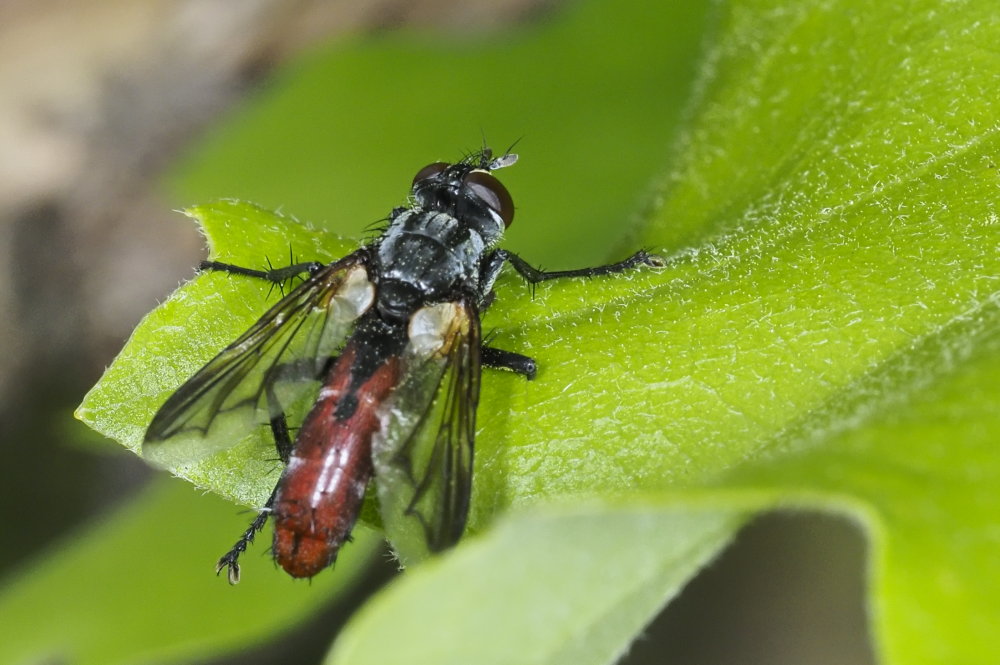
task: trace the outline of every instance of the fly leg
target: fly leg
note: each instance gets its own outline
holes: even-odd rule
[[[268,293],[269,298],[275,286],[284,294],[284,286],[287,281],[307,273],[311,276],[325,265],[318,262],[293,263],[283,268],[270,268],[266,270],[260,270],[214,261],[202,261],[199,265],[199,271],[211,270],[224,272],[266,280],[271,283],[271,289]]]
[[[499,248],[493,254],[492,261],[509,261],[516,271],[530,283],[535,284],[552,279],[561,279],[565,277],[596,277],[600,275],[610,275],[632,269],[638,266],[652,266],[656,268],[662,268],[665,264],[663,257],[658,254],[651,254],[643,248],[623,261],[590,268],[578,268],[574,270],[554,270],[550,272],[533,267],[526,261],[516,254]]]
[[[312,275],[326,265],[319,262],[304,262],[296,263],[280,268],[270,268],[266,270],[259,270],[216,261],[202,261],[199,265],[199,271],[211,270],[266,280],[276,285],[281,286],[287,281],[306,273]]]
[[[270,426],[279,458],[286,467],[289,462],[293,447],[293,443],[290,435],[286,417],[284,411],[281,407],[274,389],[274,384],[270,383],[267,387],[267,395],[270,413]],[[266,507],[269,508],[274,498],[273,494]]]
[[[482,345],[480,355],[481,363],[488,367],[512,371],[523,376],[529,380],[534,379],[537,371],[537,362],[532,358],[518,353]]]
[[[533,358],[518,353],[492,347],[484,343],[480,348],[480,361],[482,365],[496,369],[502,369],[512,371],[523,376],[529,380],[533,380],[537,372],[537,364]],[[489,291],[482,299],[479,307],[481,315],[495,302],[495,291]]]
[[[216,566],[217,576],[224,567],[228,569],[227,575],[229,583],[234,585],[240,582],[240,567],[238,561],[239,556],[245,551],[265,525],[276,497],[278,487],[277,484],[262,508],[246,530],[230,550],[219,559]],[[270,426],[279,458],[287,466],[293,448],[293,444],[285,415],[280,406],[272,384],[267,389],[268,401],[272,415],[270,419]]]
[[[256,535],[265,525],[277,492],[277,485],[261,510],[244,533],[229,551],[218,560],[216,567],[217,576],[224,568],[228,568],[228,582],[233,585],[238,584],[240,580],[240,567],[238,563],[238,558],[254,540]]]
[[[534,268],[518,255],[508,251],[501,249],[492,253],[484,266],[482,274],[483,295],[490,292],[504,262],[509,262],[520,275],[533,285],[543,281],[564,278],[589,277],[620,273],[642,265],[661,267],[665,265],[664,257],[641,250],[621,261],[600,266],[560,271],[545,271]]]

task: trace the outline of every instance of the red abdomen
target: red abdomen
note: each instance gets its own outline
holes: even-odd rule
[[[351,384],[355,347],[349,343],[328,375],[315,404],[300,428],[290,460],[282,476],[273,508],[275,525],[273,553],[276,560],[292,577],[312,577],[333,563],[340,548],[347,539],[358,515],[367,485],[373,473],[371,455],[372,437],[378,427],[377,408],[396,384],[399,371],[397,358],[389,357],[351,394]],[[341,403],[344,399],[357,402],[353,409],[345,409]]]

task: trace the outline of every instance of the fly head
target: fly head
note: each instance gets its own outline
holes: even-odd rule
[[[435,162],[418,171],[412,183],[412,194],[422,209],[450,214],[478,232],[488,247],[500,240],[504,231],[512,222],[514,215],[514,206],[511,195],[501,182],[491,172],[516,163],[517,155],[508,153],[494,159],[490,150],[486,148],[457,163]]]

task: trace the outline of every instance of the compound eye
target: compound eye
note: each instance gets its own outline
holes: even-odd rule
[[[473,170],[466,177],[464,182],[467,189],[484,202],[487,206],[498,214],[507,228],[511,225],[514,215],[514,206],[511,195],[501,182],[485,170]]]
[[[414,177],[412,184],[414,186],[419,182],[437,175],[444,171],[450,165],[445,162],[437,162],[428,165],[419,170]]]

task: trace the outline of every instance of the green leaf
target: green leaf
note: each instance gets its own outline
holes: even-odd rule
[[[535,383],[495,372],[484,378],[471,528],[481,533],[445,557],[414,568],[365,610],[343,636],[333,660],[385,662],[395,641],[408,654],[431,654],[440,662],[502,662],[517,647],[515,662],[610,662],[750,512],[782,507],[839,511],[863,523],[871,540],[871,611],[879,654],[889,663],[995,662],[1000,656],[992,628],[1000,622],[1000,581],[996,569],[1000,420],[1000,217],[996,211],[1000,21],[989,2],[916,0],[880,5],[851,0],[736,0],[720,7],[686,126],[660,190],[661,204],[636,242],[671,253],[670,267],[615,278],[541,285],[535,298],[508,275],[483,325],[496,333],[495,344],[537,357],[542,369]],[[629,132],[664,131],[648,143],[662,160],[672,113],[622,123],[639,92],[653,96],[668,86],[666,28],[634,5],[592,3],[570,20],[504,49],[391,43],[357,45],[337,61],[359,81],[335,80],[346,100],[374,79],[373,123],[362,128],[355,112],[303,105],[292,82],[269,110],[306,110],[330,119],[330,132],[346,141],[340,158],[317,158],[301,181],[300,200],[319,192],[344,202],[343,210],[317,198],[322,215],[369,221],[387,210],[352,208],[355,198],[384,206],[422,163],[449,156],[457,131],[478,136],[483,81],[497,90],[563,90],[546,82],[569,80],[548,55],[566,50],[569,71],[587,71],[594,94],[576,100],[581,114],[602,103],[607,135],[581,133],[572,113],[534,113],[566,150],[533,155],[523,143],[512,189],[521,209],[507,246],[521,249],[523,220],[538,213],[546,196],[557,200],[578,236],[594,236],[591,253],[621,240],[615,227],[600,236],[584,230],[589,213],[622,219],[624,182],[601,180],[633,165]],[[179,296],[168,302],[181,314],[155,321],[165,347],[112,370],[131,388],[87,412],[134,441],[155,404],[266,307],[265,287],[211,274],[193,284],[190,309]],[[264,485],[246,488],[244,479],[263,467],[248,443],[198,481],[242,502],[260,502]],[[358,147],[394,130],[401,120],[430,129],[396,151],[400,173],[370,165],[387,161]],[[401,113],[399,91],[461,59],[454,84],[435,83],[436,104],[407,103]],[[330,84],[329,69],[305,72],[306,89]],[[611,36],[603,49],[587,49],[584,27]],[[319,184],[320,163],[341,167],[327,192]],[[262,174],[255,186],[276,204],[287,202]],[[256,241],[227,238],[252,266],[263,260],[247,253]],[[302,236],[293,243],[301,257],[324,242]],[[239,173],[206,157],[201,174]],[[308,147],[302,137],[274,149],[288,156]],[[495,516],[513,507],[522,515],[490,530]],[[575,512],[540,507],[565,500],[584,505]],[[506,117],[531,117],[533,96]],[[364,191],[341,164],[376,185]],[[217,195],[227,188],[206,176],[202,184]],[[266,250],[272,258],[284,256],[283,239]],[[234,164],[252,163],[251,155],[235,151]],[[546,622],[560,628],[552,635],[537,632]]]
[[[81,665],[153,662],[205,662],[227,652],[244,650],[275,636],[319,611],[323,604],[349,587],[382,541],[380,537],[364,529],[356,530],[354,543],[345,548],[338,559],[336,573],[320,576],[311,584],[291,584],[286,577],[266,573],[274,567],[261,550],[244,555],[244,581],[236,588],[211,575],[214,560],[246,526],[247,515],[237,514],[232,505],[214,497],[201,495],[186,484],[163,480],[142,492],[129,506],[89,526],[0,586],[0,614],[3,618],[3,638],[0,642],[0,663],[70,662]]]
[[[387,592],[359,612],[327,661],[331,663],[497,663],[544,664],[615,662],[626,651],[620,635],[636,635],[663,601],[662,588],[679,589],[726,540],[739,520],[724,511],[688,507],[670,509],[655,501],[609,506],[598,503],[571,509],[548,508],[505,521],[486,536],[458,549],[452,556],[431,562],[397,579]],[[622,543],[642,544],[624,549]]]

